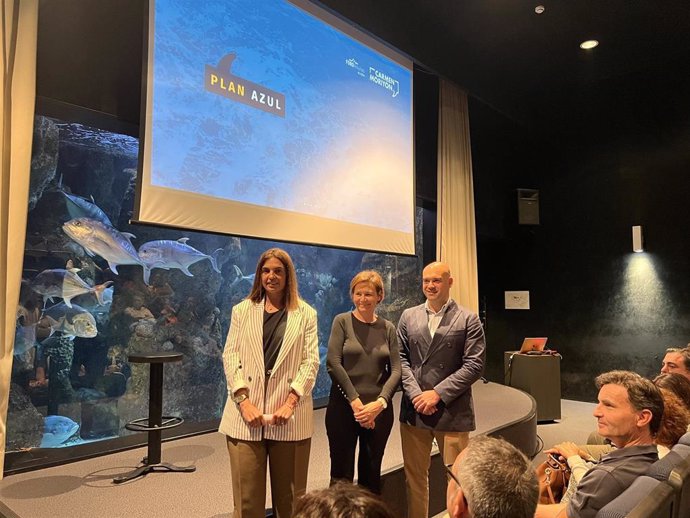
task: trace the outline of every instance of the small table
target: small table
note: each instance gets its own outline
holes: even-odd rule
[[[504,384],[524,391],[533,396],[537,403],[537,418],[538,422],[561,419],[561,387],[560,364],[561,358],[559,354],[550,354],[536,355],[522,354],[517,351],[505,351],[504,356],[505,377]]]
[[[180,417],[168,416],[162,416],[163,372],[163,363],[178,362],[182,360],[183,355],[179,353],[160,352],[147,354],[130,354],[127,359],[132,363],[148,363],[150,367],[149,414],[148,418],[135,419],[124,426],[130,431],[148,431],[148,445],[147,456],[142,459],[143,465],[124,475],[114,478],[113,482],[117,484],[125,482],[153,471],[168,472],[192,472],[196,470],[195,466],[182,467],[161,462],[161,447],[162,431],[178,426],[185,421]]]

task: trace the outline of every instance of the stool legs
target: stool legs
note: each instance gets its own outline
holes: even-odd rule
[[[166,463],[161,463],[161,451],[162,429],[158,428],[162,426],[162,403],[163,381],[163,363],[150,363],[150,372],[149,409],[148,427],[153,429],[148,429],[148,437],[147,456],[142,460],[143,465],[128,473],[113,479],[114,483],[119,484],[147,474],[154,471],[165,472],[195,472],[196,466],[181,467]]]
[[[160,427],[162,420],[162,403],[163,381],[163,363],[155,363],[150,366],[149,416],[148,427]],[[152,430],[148,432],[148,452],[147,457],[144,462],[149,465],[153,464],[157,464],[161,462],[161,448],[162,430]]]

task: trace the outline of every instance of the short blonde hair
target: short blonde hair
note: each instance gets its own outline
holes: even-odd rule
[[[362,283],[370,283],[379,297],[379,303],[384,299],[384,291],[383,280],[378,272],[371,270],[366,270],[358,273],[352,278],[350,285],[350,294],[352,297],[356,285]]]

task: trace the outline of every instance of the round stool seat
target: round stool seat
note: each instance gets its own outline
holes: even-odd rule
[[[134,363],[147,363],[151,364],[158,363],[165,363],[182,361],[183,353],[173,352],[153,352],[155,353],[139,354],[129,354],[128,357],[129,362]]]
[[[179,426],[184,423],[184,419],[176,416],[162,416],[160,425],[149,426],[149,418],[143,418],[132,420],[125,425],[125,428],[132,431],[144,432],[170,429]]]

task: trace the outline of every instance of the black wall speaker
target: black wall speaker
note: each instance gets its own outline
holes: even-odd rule
[[[517,189],[518,217],[518,223],[521,225],[540,225],[539,214],[539,191],[534,189]]]

